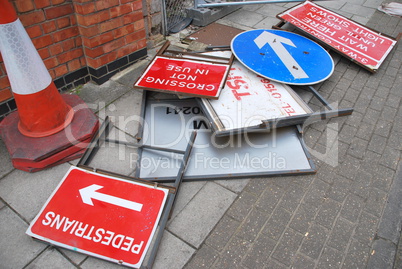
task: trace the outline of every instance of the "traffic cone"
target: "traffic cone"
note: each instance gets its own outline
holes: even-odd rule
[[[17,107],[17,111],[11,113],[0,122],[0,135],[5,144],[10,155],[14,167],[21,170],[31,172],[38,171],[82,156],[87,146],[99,127],[99,122],[96,116],[78,96],[59,93],[50,75],[37,51],[19,19],[11,3],[7,0],[0,0],[0,50]]]
[[[19,131],[26,136],[33,137],[42,137],[50,135],[63,130],[67,125],[71,123],[74,113],[73,109],[64,102],[43,62],[15,11],[11,3],[6,0],[0,0],[0,50],[6,69],[16,104],[19,112],[20,120],[18,126]]]

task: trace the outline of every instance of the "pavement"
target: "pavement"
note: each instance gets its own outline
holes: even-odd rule
[[[354,107],[353,115],[315,123],[304,128],[303,137],[317,167],[317,173],[312,175],[263,177],[227,180],[211,180],[183,183],[171,218],[168,223],[153,268],[265,268],[269,269],[296,268],[388,268],[393,269],[402,268],[401,254],[402,190],[402,164],[400,159],[402,148],[402,47],[399,43],[390,54],[377,72],[373,74],[331,51],[336,66],[332,76],[315,87],[329,102],[337,102],[341,108]],[[27,228],[70,167],[77,164],[77,160],[34,173],[27,173],[13,168],[5,144],[0,142],[0,268],[122,268],[116,264],[34,240],[25,234]],[[132,88],[133,83],[143,71],[156,51],[150,49],[148,58],[137,63],[118,74],[101,86],[90,83],[76,89],[72,94],[78,94],[102,120],[108,115],[115,127],[110,135],[131,142],[139,130],[133,116],[140,115],[143,92]],[[400,17],[393,17],[376,10],[383,1],[371,0],[323,1],[318,3],[345,16],[395,38],[402,32],[402,21]],[[269,28],[279,22],[276,14],[296,4],[273,4],[247,5],[220,19],[216,22],[241,29]],[[105,143],[95,157],[91,166],[127,175],[135,175],[131,157],[137,150]],[[338,162],[335,166],[328,164],[321,154],[328,150],[327,135],[336,131]],[[318,105],[311,101],[310,107]]]

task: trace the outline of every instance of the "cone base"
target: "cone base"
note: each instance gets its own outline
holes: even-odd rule
[[[71,123],[74,116],[74,111],[71,107],[67,105],[67,106],[69,109],[69,110],[66,116],[64,123],[57,127],[46,131],[44,132],[33,132],[25,129],[22,125],[20,121],[18,123],[18,130],[24,135],[30,137],[43,137],[52,135],[63,130],[64,129]]]
[[[62,97],[67,104],[75,110],[73,119],[68,127],[61,131],[49,136],[36,138],[24,136],[18,129],[19,116],[17,111],[10,114],[0,123],[0,135],[6,146],[11,158],[14,167],[20,170],[31,172],[39,171],[68,161],[74,159],[80,158],[99,126],[98,118],[78,96],[62,94]]]

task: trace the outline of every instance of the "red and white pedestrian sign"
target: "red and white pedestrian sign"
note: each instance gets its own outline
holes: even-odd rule
[[[168,194],[168,188],[157,187],[104,175],[73,167],[68,172],[29,227],[26,233],[35,238],[72,250],[135,268],[140,267],[156,229]]]
[[[277,15],[278,18],[287,22],[309,34],[321,41],[346,57],[349,58],[370,71],[375,72],[395,45],[397,41],[394,39],[371,29],[309,1],[306,1]]]
[[[207,98],[217,99],[225,81],[230,66],[226,64],[220,64],[208,62],[185,59],[179,59],[157,56],[134,85],[135,88],[173,93],[184,95],[195,96]]]

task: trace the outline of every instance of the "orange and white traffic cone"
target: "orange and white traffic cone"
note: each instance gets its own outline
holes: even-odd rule
[[[14,97],[19,113],[20,120],[18,126],[19,130],[23,135],[31,137],[42,137],[50,135],[63,130],[67,125],[71,123],[74,113],[73,109],[65,103],[58,91],[48,71],[16,13],[11,3],[7,0],[0,0],[0,50],[6,69]]]
[[[6,146],[11,158],[14,167],[21,170],[31,172],[38,171],[82,156],[87,146],[99,127],[99,122],[97,117],[77,95],[60,94],[43,62],[19,19],[11,3],[7,0],[0,0],[0,50],[18,109],[6,116],[0,123],[0,135]]]

